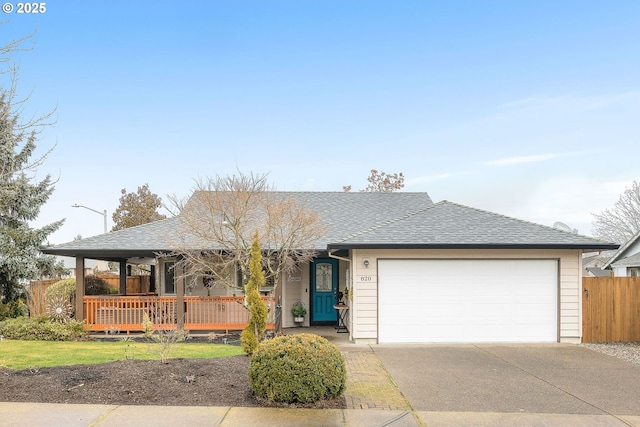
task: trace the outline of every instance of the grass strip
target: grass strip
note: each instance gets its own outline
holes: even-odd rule
[[[127,359],[142,360],[160,360],[160,348],[158,343],[151,343],[128,341],[105,342],[97,341],[69,342],[2,340],[0,344],[0,365],[12,369],[24,369],[30,367],[47,367],[86,364],[98,364]],[[177,343],[171,347],[170,358],[212,358],[233,356],[243,354],[242,348],[238,346],[206,343]]]

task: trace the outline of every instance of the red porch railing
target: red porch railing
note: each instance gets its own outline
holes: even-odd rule
[[[117,331],[121,332],[142,331],[146,313],[155,329],[168,330],[177,328],[177,298],[173,296],[84,296],[84,316],[86,323],[86,329],[93,331]],[[244,297],[223,296],[219,297],[204,297],[184,296],[184,329],[189,331],[202,330],[220,331],[241,330],[246,326],[249,318],[248,310],[244,306]],[[275,297],[261,297],[269,308],[268,329],[274,329]]]

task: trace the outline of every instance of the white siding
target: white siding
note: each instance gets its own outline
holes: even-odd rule
[[[294,321],[291,311],[292,307],[297,301],[301,301],[307,309],[307,315],[305,315],[305,321],[303,326],[309,326],[310,313],[309,298],[309,267],[308,264],[296,271],[282,278],[282,299],[283,303],[282,312],[282,326],[285,328],[299,326]]]

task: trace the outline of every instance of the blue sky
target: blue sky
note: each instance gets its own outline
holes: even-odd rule
[[[371,168],[406,175],[405,191],[427,191],[435,201],[448,200],[547,225],[560,221],[590,235],[592,215],[612,206],[624,189],[640,178],[638,163],[640,151],[640,2],[634,1],[187,1],[47,1],[44,15],[4,14],[0,18],[0,45],[37,31],[27,45],[34,49],[12,56],[20,68],[19,95],[31,95],[22,112],[25,117],[56,109],[57,124],[44,130],[39,145],[40,151],[56,146],[37,175],[52,174],[59,182],[36,225],[66,217],[66,225],[49,240],[58,243],[102,233],[102,218],[92,212],[71,207],[75,202],[109,214],[109,227],[123,187],[132,192],[145,183],[166,202],[168,195],[188,196],[196,179],[243,172],[266,173],[278,190],[341,191],[344,184],[363,189]]]

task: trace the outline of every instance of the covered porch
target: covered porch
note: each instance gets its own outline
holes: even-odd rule
[[[231,331],[244,329],[249,319],[249,311],[245,308],[243,295],[209,295],[199,280],[201,294],[191,295],[193,288],[187,292],[184,278],[178,278],[173,272],[172,264],[146,253],[136,253],[127,258],[103,257],[94,258],[119,262],[119,293],[115,295],[85,295],[85,256],[76,256],[76,301],[75,314],[76,320],[84,320],[86,330],[91,332],[124,333],[140,332],[148,328],[155,330],[215,331],[227,333]],[[146,264],[151,275],[146,276],[149,286],[135,294],[129,293],[128,281],[132,278],[128,266]],[[280,304],[280,297],[269,294],[261,296],[269,311],[267,330],[275,330],[280,328]],[[156,274],[159,265],[160,274]]]

